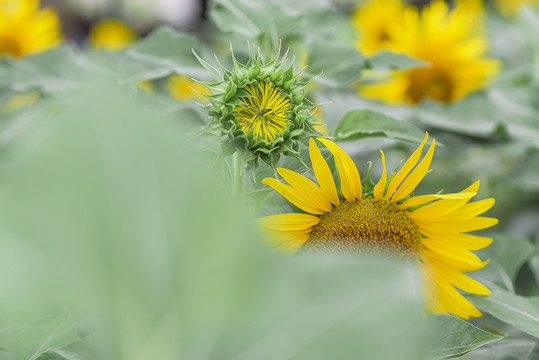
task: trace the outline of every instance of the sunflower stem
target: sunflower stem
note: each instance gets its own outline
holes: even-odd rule
[[[233,188],[233,192],[235,196],[239,198],[243,194],[244,180],[245,156],[241,156],[240,152],[234,152],[234,171]]]

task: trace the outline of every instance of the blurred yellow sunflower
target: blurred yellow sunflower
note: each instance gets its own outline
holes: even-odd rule
[[[39,0],[0,0],[0,57],[8,55],[16,58],[39,52],[44,51],[55,46],[60,42],[62,37],[61,30],[61,24],[57,14],[53,8],[49,7],[40,9],[40,4]]]
[[[458,100],[473,91],[484,88],[499,68],[499,61],[485,57],[487,41],[478,25],[478,11],[472,11],[470,6],[458,5],[451,11],[445,2],[436,0],[423,8],[421,12],[413,6],[404,6],[399,19],[388,25],[387,33],[392,35],[383,47],[393,52],[405,54],[425,62],[426,66],[402,70],[397,70],[386,74],[385,79],[378,82],[363,84],[360,88],[360,94],[368,98],[382,100],[391,104],[409,103],[414,104],[428,98],[447,103]]]
[[[539,0],[495,0],[495,4],[498,9],[504,14],[510,16],[516,15],[522,7],[529,6],[534,6],[539,5]]]
[[[489,289],[464,273],[482,268],[487,264],[471,251],[487,247],[493,239],[464,233],[490,227],[497,223],[497,219],[477,216],[494,206],[494,198],[469,203],[476,194],[479,186],[479,181],[458,193],[415,196],[411,194],[428,171],[433,156],[435,140],[421,161],[421,155],[429,134],[396,174],[387,177],[384,155],[382,151],[383,174],[371,193],[364,192],[358,171],[352,160],[338,145],[327,139],[318,138],[333,154],[340,179],[341,198],[329,167],[314,140],[310,139],[310,157],[318,185],[304,176],[283,168],[276,170],[290,185],[285,184],[273,178],[266,178],[263,182],[279,192],[302,212],[273,215],[259,219],[262,226],[281,248],[294,251],[302,250],[324,253],[352,253],[396,256],[411,259],[417,263],[423,278],[425,304],[430,313],[451,313],[468,320],[471,316],[480,317],[481,313],[455,288],[474,294],[490,295]]]
[[[180,75],[174,74],[169,77],[167,81],[167,87],[171,96],[175,99],[186,102],[196,100],[207,103],[207,98],[203,95],[210,95],[210,91],[204,86],[192,80],[189,76],[184,74]]]
[[[109,18],[102,20],[93,27],[89,35],[90,46],[95,49],[102,49],[115,51],[125,49],[138,38],[137,34],[131,27],[121,20]]]
[[[353,15],[352,19],[352,23],[359,34],[359,38],[356,43],[356,47],[365,55],[372,55],[381,49],[388,48],[393,38],[394,23],[401,21],[402,13],[404,9],[404,4],[399,0],[371,0],[365,3],[360,3]]]

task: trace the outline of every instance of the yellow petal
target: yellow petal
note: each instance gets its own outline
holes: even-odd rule
[[[455,269],[443,263],[436,263],[432,264],[434,272],[436,273],[438,278],[444,279],[451,284],[459,288],[464,291],[475,294],[482,295],[490,295],[490,290],[484,285],[458,270]]]
[[[482,262],[479,257],[474,254],[470,252],[472,255],[465,259],[459,255],[441,251],[436,252],[426,246],[422,254],[422,258],[431,261],[437,261],[446,263],[451,266],[462,271],[475,271],[480,269],[487,265],[489,261]],[[444,254],[439,254],[438,252],[442,252]]]
[[[319,149],[314,140],[315,139],[310,138],[309,143],[309,151],[313,169],[321,190],[325,197],[332,203],[337,207],[340,203],[334,179],[329,167],[327,163],[324,159]]]
[[[316,207],[312,202],[305,198],[300,194],[292,187],[284,184],[275,179],[271,178],[265,178],[261,183],[268,185],[277,191],[293,204],[305,211],[312,214],[322,214],[326,212],[321,209]]]
[[[438,234],[451,233],[461,233],[479,230],[487,228],[492,226],[498,223],[498,219],[487,217],[476,217],[461,221],[450,221],[436,222],[430,223],[422,222],[418,223],[420,229],[428,231],[432,233]]]
[[[464,319],[469,320],[470,316],[481,317],[482,313],[473,305],[461,294],[450,284],[445,281],[438,279],[437,285],[440,291],[439,296],[440,301],[442,305],[451,313]]]
[[[377,200],[381,200],[383,197],[384,192],[386,185],[387,178],[387,174],[385,160],[385,156],[382,150],[380,150],[382,158],[383,170],[382,176],[377,184],[374,188],[373,193],[374,198]]]
[[[402,199],[411,193],[421,181],[426,174],[430,166],[434,151],[435,147],[435,138],[433,141],[426,155],[419,164],[401,184],[396,192],[391,199],[392,203],[398,201]]]
[[[337,145],[328,139],[318,138],[332,153],[334,156],[341,181],[341,189],[344,196],[350,203],[357,199],[362,197],[362,190],[360,177],[357,168],[350,157]]]
[[[405,201],[398,206],[401,208],[406,208],[424,204],[431,201],[439,199],[469,199],[476,195],[476,192],[467,192],[463,193],[443,194],[422,195],[413,197]],[[418,211],[419,209],[414,211]]]
[[[268,241],[278,246],[282,250],[291,252],[295,252],[308,240],[311,230],[292,230],[282,231],[269,229],[265,229],[265,231]]]
[[[304,176],[297,173],[293,171],[283,168],[278,168],[277,171],[303,198],[308,199],[310,203],[316,207],[316,208],[327,212],[331,211],[332,207],[330,201],[325,198],[322,193],[319,187],[312,181]]]
[[[477,181],[466,189],[456,194],[447,194],[450,195],[456,195],[456,196],[444,198],[431,204],[425,206],[410,213],[410,216],[415,219],[424,219],[443,216],[457,210],[466,204],[473,196],[468,196],[471,194],[475,195],[480,183]]]
[[[397,188],[401,183],[404,179],[415,166],[419,160],[424,146],[428,138],[428,132],[423,141],[420,145],[409,158],[402,167],[397,173],[389,185],[388,190],[383,199],[388,200],[394,193]]]
[[[299,213],[289,213],[285,214],[280,214],[268,216],[258,219],[260,225],[265,228],[276,230],[286,231],[291,230],[291,231],[311,229],[314,226],[320,221],[320,218],[312,215]]]
[[[489,238],[466,234],[444,234],[436,235],[423,231],[422,234],[428,237],[421,240],[423,244],[430,244],[431,247],[436,246],[440,246],[445,247],[449,249],[460,248],[470,250],[476,250],[484,248],[488,246],[493,242],[492,238]]]

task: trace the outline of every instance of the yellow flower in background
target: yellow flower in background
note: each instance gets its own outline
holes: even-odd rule
[[[388,48],[390,43],[393,38],[392,32],[396,23],[401,21],[404,8],[404,4],[399,0],[372,0],[365,3],[361,3],[357,8],[352,18],[352,24],[359,33],[359,38],[356,44],[357,48],[365,55],[372,55],[381,49]]]
[[[171,96],[176,99],[182,101],[186,102],[196,100],[203,102],[208,102],[207,98],[203,94],[209,95],[210,93],[208,89],[204,86],[192,80],[189,76],[185,75],[180,75],[174,74],[169,77],[167,81],[167,87]]]
[[[532,6],[539,5],[539,0],[495,0],[495,5],[500,11],[506,15],[511,16],[515,15],[519,12],[522,7],[527,6]]]
[[[61,29],[61,24],[57,14],[53,8],[49,7],[41,9],[39,0],[0,0],[0,57],[5,56],[20,57],[43,51],[58,45],[62,38]]]
[[[95,25],[90,32],[89,39],[91,47],[95,49],[102,49],[115,51],[124,49],[134,42],[138,37],[137,33],[128,25],[122,21],[117,19],[104,19]]]
[[[263,182],[276,190],[303,212],[272,215],[259,220],[270,236],[281,248],[294,251],[312,251],[322,253],[388,255],[414,260],[417,264],[423,277],[425,303],[430,313],[451,313],[465,319],[482,315],[456,288],[473,294],[490,295],[490,290],[464,273],[477,270],[487,265],[471,251],[489,246],[493,239],[464,233],[490,227],[497,223],[497,219],[477,216],[493,207],[494,199],[469,202],[477,193],[479,181],[459,193],[412,196],[413,192],[428,171],[433,156],[435,140],[421,161],[421,155],[428,138],[428,134],[416,151],[412,154],[399,171],[388,178],[385,163],[385,157],[382,151],[383,175],[370,193],[363,190],[358,170],[352,160],[339,146],[327,139],[318,138],[333,154],[340,179],[340,196],[331,171],[315,142],[311,137],[309,149],[312,165],[318,184],[302,175],[283,168],[277,168],[278,172],[290,185],[285,184],[273,178],[266,178]]]
[[[416,58],[425,62],[427,66],[394,71],[387,74],[384,80],[373,83],[366,83],[360,87],[360,94],[368,98],[381,100],[393,104],[407,103],[415,104],[427,98],[447,103],[458,100],[475,90],[485,88],[492,77],[499,69],[498,61],[486,57],[487,41],[480,29],[477,12],[470,11],[470,6],[459,5],[451,11],[444,1],[435,1],[420,11],[414,7],[407,6],[403,9],[400,20],[390,25],[391,40],[384,46],[389,50]]]

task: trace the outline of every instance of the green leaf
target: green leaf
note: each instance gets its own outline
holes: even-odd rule
[[[493,243],[488,247],[479,252],[481,258],[488,259],[492,262],[494,261],[503,267],[512,281],[515,281],[517,274],[521,267],[533,254],[534,247],[528,239],[522,236],[517,235],[495,234],[493,237]]]
[[[307,64],[306,72],[314,76],[322,75],[315,81],[328,86],[337,87],[347,86],[358,80],[365,65],[365,57],[358,52],[354,47],[337,42],[313,42],[308,48],[307,53],[306,66]]]
[[[416,113],[415,117],[425,125],[460,134],[489,138],[495,135],[501,134],[505,134],[505,125],[499,110],[494,107],[486,94],[482,93],[475,93],[457,102],[450,104],[442,104],[426,101],[421,106],[416,108]]]
[[[450,315],[434,315],[427,318],[428,326],[432,332],[431,339],[433,346],[431,352],[437,359],[444,359],[461,356],[475,349],[504,338],[502,336],[496,335],[478,328],[472,324],[454,316]]]
[[[345,115],[338,125],[334,133],[336,141],[345,141],[354,140],[367,137],[386,137],[415,143],[419,143],[424,139],[425,135],[424,131],[408,123],[400,121],[381,113],[370,110],[354,110],[345,114]]]
[[[63,311],[61,314],[49,321],[37,325],[25,323],[3,328],[0,328],[0,343],[4,349],[1,356],[3,360],[35,360],[39,358],[41,354],[48,352],[51,349],[57,349],[79,340],[79,337],[71,314],[67,311]]]
[[[465,360],[534,360],[538,359],[537,344],[537,340],[530,338],[517,338],[508,337],[496,342],[488,344],[465,355],[460,359]]]
[[[510,324],[534,337],[539,338],[539,297],[523,297],[501,289],[493,289],[490,296],[467,295],[473,304],[497,318]]]
[[[382,51],[371,57],[366,59],[365,68],[380,71],[398,69],[407,69],[409,68],[426,66],[427,64],[424,62],[410,57],[402,54],[397,54],[390,52]]]
[[[161,78],[166,76],[173,72],[180,74],[187,74],[193,77],[203,78],[207,77],[207,74],[194,55],[193,50],[200,53],[200,46],[198,40],[192,36],[187,34],[178,32],[168,27],[164,26],[153,31],[145,38],[128,49],[120,63],[120,81],[125,83],[151,79]]]
[[[230,33],[243,40],[248,40],[259,43],[267,53],[266,55],[271,56],[277,52],[282,41],[286,44],[294,38],[298,36],[298,30],[301,29],[303,23],[301,15],[297,10],[290,7],[290,4],[284,1],[272,2],[258,2],[242,0],[215,0],[210,3],[209,16],[222,31]]]
[[[62,45],[51,50],[26,57],[14,62],[12,66],[12,87],[14,91],[26,91],[33,88],[39,88],[48,93],[67,92],[72,90],[81,84],[81,76],[82,68],[89,65],[81,55],[77,54],[69,45]]]

